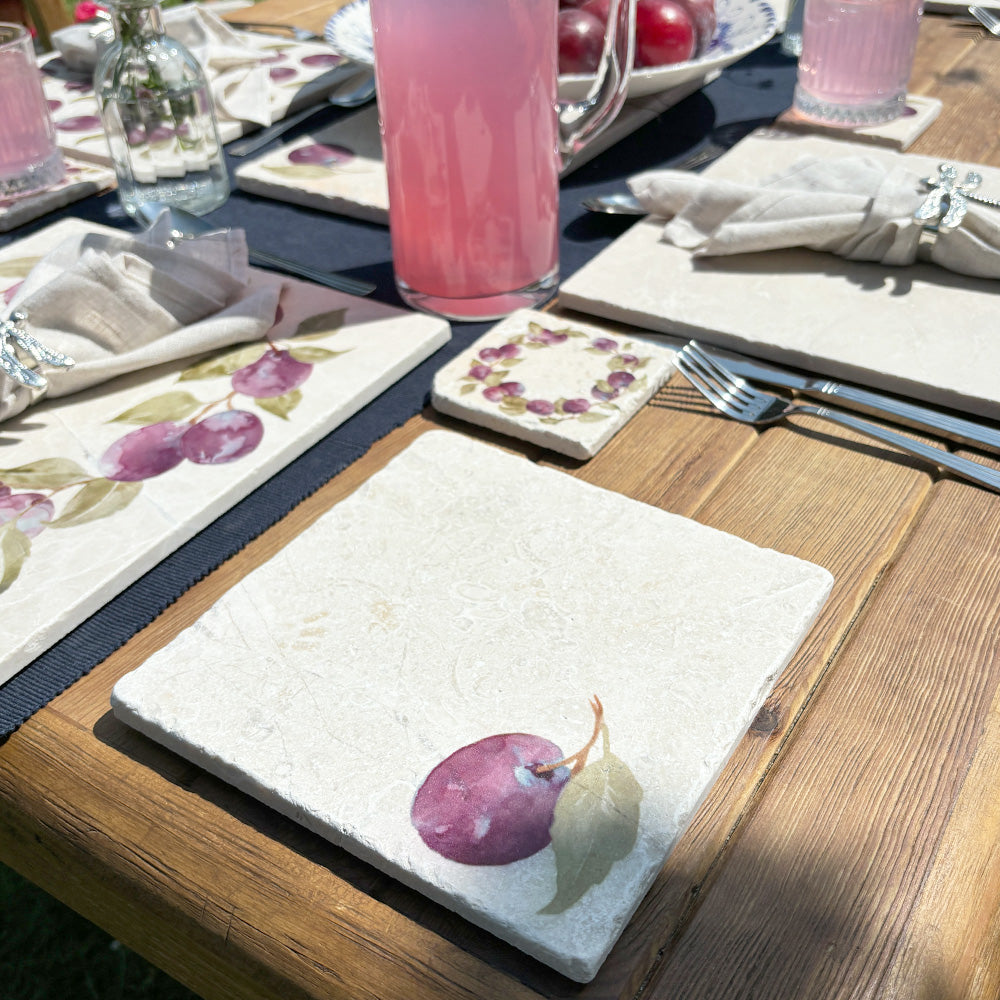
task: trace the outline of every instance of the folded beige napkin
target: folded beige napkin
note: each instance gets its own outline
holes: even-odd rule
[[[182,43],[195,57],[206,73],[220,120],[250,121],[264,125],[272,124],[269,96],[274,88],[270,76],[270,66],[264,62],[265,53],[246,43],[241,36],[215,14],[194,4],[186,4],[164,10],[164,25],[169,36]],[[93,71],[100,53],[113,41],[113,29],[101,30],[100,25],[78,24],[53,32],[52,41],[70,68]]]
[[[67,238],[42,258],[19,287],[10,304],[10,312],[21,311],[28,316],[23,329],[49,349],[68,355],[76,362],[71,368],[40,367],[48,386],[33,390],[0,373],[0,421],[15,415],[44,396],[65,396],[131,371],[262,338],[274,323],[281,283],[268,283],[259,288],[248,287],[247,250],[243,230],[233,230],[178,242],[172,249],[164,245],[170,228],[164,219],[139,237],[84,234]]]
[[[164,21],[168,34],[189,49],[205,71],[208,78],[219,117],[268,125],[272,123],[269,96],[273,88],[269,65],[264,62],[264,53],[243,41],[238,33],[213,13],[191,4],[168,9]]]
[[[832,159],[804,157],[784,173],[763,179],[757,184],[745,184],[679,171],[651,171],[630,179],[629,187],[648,212],[669,219],[662,238],[699,256],[726,255],[798,247],[833,253],[854,260],[876,261],[888,265],[907,265],[917,260],[928,261],[955,272],[983,278],[1000,278],[1000,211],[971,203],[961,224],[955,229],[941,229],[932,240],[922,238],[924,226],[912,218],[929,193],[919,176],[900,164],[889,167],[861,155]]]

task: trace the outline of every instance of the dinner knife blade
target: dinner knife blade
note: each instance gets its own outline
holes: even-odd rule
[[[744,378],[820,396],[831,397],[850,405],[885,416],[902,423],[929,430],[953,440],[1000,452],[1000,429],[978,422],[862,387],[830,379],[800,374],[762,361],[733,353],[710,350],[702,343],[702,348],[715,356],[735,374]]]

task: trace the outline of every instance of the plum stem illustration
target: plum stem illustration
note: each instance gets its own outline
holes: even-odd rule
[[[571,777],[577,775],[586,764],[589,753],[596,743],[603,725],[604,711],[603,706],[599,698],[595,694],[589,702],[595,717],[594,729],[589,741],[581,749],[557,762],[538,766],[535,769],[536,775],[555,770],[559,767],[573,765],[570,772]]]

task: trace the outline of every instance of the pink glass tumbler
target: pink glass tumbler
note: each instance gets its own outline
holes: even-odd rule
[[[559,102],[557,92],[557,0],[371,0],[380,125],[388,177],[390,229],[396,285],[403,299],[416,308],[455,319],[492,319],[549,299],[558,284],[558,186],[561,164],[614,118],[625,97],[634,43],[634,0],[612,0],[603,59],[590,92],[581,102]]]
[[[912,69],[922,8],[922,0],[806,0],[803,15],[802,46],[794,98],[794,109],[806,118],[828,125],[848,127],[873,126],[898,118],[905,110],[906,90]]]
[[[0,22],[0,199],[13,199],[46,189],[61,180],[64,175],[63,159],[55,140],[55,132],[43,91],[40,73],[35,59],[31,37],[23,25]]]

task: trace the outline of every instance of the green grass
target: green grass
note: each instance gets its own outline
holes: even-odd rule
[[[129,950],[92,924],[5,866],[0,865],[0,996],[5,1000],[199,1000],[194,994]]]

